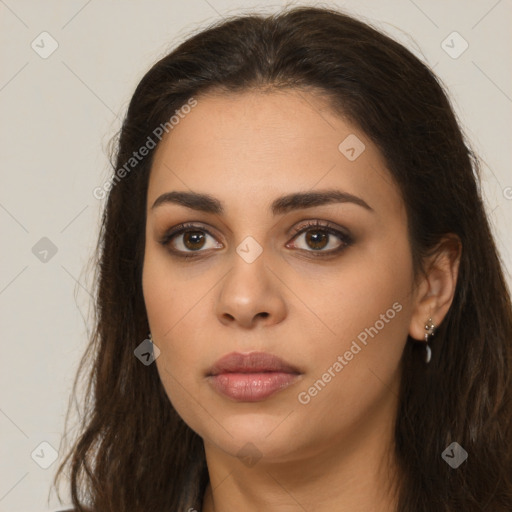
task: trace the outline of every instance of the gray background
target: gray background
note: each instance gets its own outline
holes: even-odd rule
[[[291,2],[200,0],[107,1],[103,0],[44,1],[0,0],[0,84],[2,184],[0,191],[0,221],[2,232],[0,291],[1,336],[0,455],[0,511],[38,512],[59,507],[53,492],[48,503],[49,485],[59,461],[44,469],[52,460],[52,446],[57,452],[64,434],[64,418],[77,365],[85,346],[90,322],[91,259],[103,202],[93,198],[92,189],[102,185],[110,172],[106,151],[109,140],[119,128],[132,92],[150,65],[187,36],[223,16],[255,9],[268,13]],[[360,16],[403,43],[436,70],[449,90],[462,126],[483,162],[483,192],[510,283],[512,236],[509,227],[512,211],[511,140],[511,18],[512,0],[447,1],[405,0],[355,0],[343,2],[323,2]],[[50,56],[46,55],[55,43],[59,46]]]

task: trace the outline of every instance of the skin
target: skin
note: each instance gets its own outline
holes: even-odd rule
[[[162,352],[155,363],[167,395],[182,418],[204,441],[211,485],[206,490],[202,511],[391,511],[397,502],[393,490],[400,474],[394,459],[393,431],[400,375],[400,360],[408,335],[423,341],[425,321],[430,317],[439,326],[451,304],[456,283],[459,252],[451,247],[440,249],[436,258],[426,262],[427,274],[415,280],[403,201],[376,146],[356,127],[333,113],[326,102],[310,91],[258,92],[198,96],[198,103],[161,142],[155,154],[149,181],[143,291],[153,340]],[[301,374],[291,386],[260,402],[235,402],[215,392],[205,377],[208,368],[226,353],[256,351],[272,353],[300,369]],[[364,199],[372,211],[350,202],[325,204],[273,215],[269,206],[274,199],[289,193],[338,189]],[[348,350],[359,334],[382,318],[395,302],[402,307],[352,359],[307,404],[299,403],[298,394],[307,390]],[[349,232],[354,242],[336,254],[321,259],[304,232],[296,236],[289,230],[306,220],[319,221]],[[223,215],[202,212],[177,204],[167,203],[151,208],[158,196],[171,191],[191,191],[209,194],[223,203]],[[166,232],[184,221],[209,230],[196,258],[174,257],[169,248],[193,253],[182,234],[166,247],[159,242]],[[337,147],[351,133],[365,143],[365,150],[352,162]],[[262,249],[261,255],[249,264],[235,250],[248,235],[254,238]],[[334,235],[329,235],[329,242],[319,250],[327,252],[344,244]],[[241,455],[253,456],[248,464]]]

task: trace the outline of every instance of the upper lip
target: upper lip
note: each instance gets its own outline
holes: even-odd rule
[[[282,372],[299,374],[300,372],[297,368],[289,364],[277,356],[263,352],[241,353],[235,352],[226,355],[219,359],[207,372],[208,376],[213,376],[225,373],[251,373],[274,372]]]

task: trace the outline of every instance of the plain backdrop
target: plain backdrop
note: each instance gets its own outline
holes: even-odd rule
[[[74,0],[70,1],[0,0],[0,56],[1,162],[0,217],[2,244],[0,286],[1,335],[0,456],[0,512],[37,512],[60,509],[53,492],[48,499],[51,481],[60,459],[55,461],[64,432],[64,418],[78,361],[86,345],[90,318],[91,273],[87,266],[95,247],[102,202],[93,196],[93,188],[102,185],[111,172],[107,155],[108,140],[119,130],[130,96],[149,66],[188,36],[220,18],[247,11],[272,12],[284,6],[316,2],[285,2],[226,0],[162,0],[140,1]],[[483,192],[510,283],[512,236],[509,227],[512,216],[511,133],[512,2],[508,0],[436,0],[353,0],[322,3],[355,14],[403,43],[436,71],[447,87],[464,130],[482,160]]]

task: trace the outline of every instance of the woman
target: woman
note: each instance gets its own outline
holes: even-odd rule
[[[99,243],[98,319],[84,364],[91,362],[82,432],[60,469],[70,465],[72,501],[77,510],[114,511],[293,511],[508,511],[512,510],[511,393],[512,313],[510,297],[477,183],[477,162],[466,145],[448,100],[432,72],[399,43],[337,10],[300,7],[271,16],[240,16],[216,25],[190,38],[152,67],[134,92],[120,135],[113,180],[96,192],[108,196]]]

